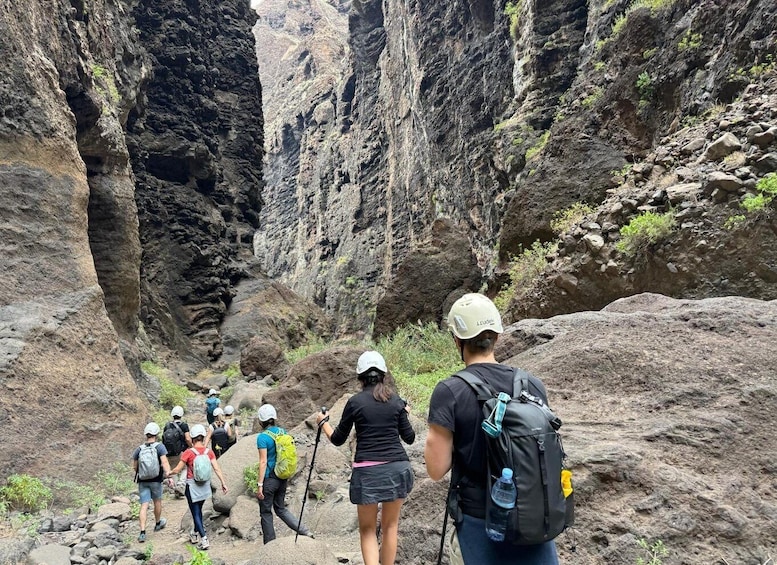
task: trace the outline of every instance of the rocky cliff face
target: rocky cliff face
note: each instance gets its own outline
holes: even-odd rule
[[[140,252],[132,175],[121,125],[148,70],[136,44],[137,39],[127,24],[123,6],[115,3],[73,3],[0,4],[0,52],[0,196],[3,272],[0,287],[0,372],[3,389],[0,402],[5,434],[26,440],[9,442],[0,459],[4,473],[18,472],[86,478],[95,471],[83,466],[84,449],[97,459],[108,461],[126,457],[127,428],[142,426],[146,411],[122,355],[132,360],[140,294],[139,276]],[[45,456],[47,451],[29,446],[47,445],[57,456]],[[38,424],[30,427],[31,414]],[[77,440],[83,449],[72,449]]]
[[[245,261],[250,255],[253,230],[257,225],[261,199],[262,118],[260,89],[250,29],[256,18],[245,1],[224,2],[139,2],[132,12],[142,40],[153,62],[153,71],[140,104],[130,114],[127,127],[140,219],[141,242],[143,247],[141,321],[169,348],[204,360],[218,358],[223,349],[218,328],[234,293],[234,285],[245,273]]]
[[[255,248],[267,270],[339,316],[341,329],[365,328],[371,319],[370,304],[385,311],[401,309],[391,288],[411,283],[404,262],[429,239],[435,219],[445,219],[470,242],[464,253],[474,253],[483,278],[495,292],[502,285],[507,261],[537,240],[545,242],[557,237],[549,225],[555,214],[578,202],[597,207],[618,183],[613,173],[650,155],[666,136],[692,121],[701,122],[721,104],[733,102],[756,76],[773,72],[775,6],[768,1],[718,3],[675,0],[656,2],[558,0],[551,2],[470,2],[429,3],[354,0],[348,21],[349,68],[343,80],[272,127],[274,157],[268,163],[268,204]],[[388,328],[408,319],[440,318],[444,303],[467,287],[475,290],[481,283],[463,275],[445,285],[449,295],[432,308],[423,303],[404,303],[406,317],[388,320]],[[413,260],[413,269],[428,280],[436,271],[434,264]],[[280,63],[295,77],[306,64],[290,56]],[[581,300],[576,308],[600,307],[607,299],[592,303]],[[275,25],[274,34],[290,33],[281,25]],[[729,278],[722,263],[716,276]]]

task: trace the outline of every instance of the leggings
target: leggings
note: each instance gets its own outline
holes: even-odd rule
[[[189,487],[187,483],[185,494],[192,518],[194,524],[194,528],[201,537],[206,537],[206,532],[203,523],[203,515],[202,510],[205,500],[194,502],[191,499]]]

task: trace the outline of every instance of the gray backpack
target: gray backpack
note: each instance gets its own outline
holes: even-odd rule
[[[486,438],[488,465],[487,493],[499,477],[503,468],[512,468],[517,492],[515,508],[511,510],[505,540],[516,545],[534,545],[552,540],[573,523],[573,501],[564,495],[561,479],[565,455],[558,431],[562,422],[541,399],[529,393],[529,373],[515,369],[512,397],[505,393],[499,393],[472,373],[461,371],[454,375],[465,381],[475,393],[483,411],[482,430]],[[486,514],[491,504],[491,497],[487,495]]]
[[[160,473],[160,469],[159,456],[157,450],[157,442],[142,444],[140,450],[138,457],[138,480],[143,481],[148,481],[157,479]]]

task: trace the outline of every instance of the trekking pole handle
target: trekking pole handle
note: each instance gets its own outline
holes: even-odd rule
[[[322,406],[321,411],[321,413],[325,415],[325,419],[324,417],[318,424],[319,429],[320,428],[324,425],[323,424],[329,421],[329,415],[327,414],[328,410],[326,406]]]

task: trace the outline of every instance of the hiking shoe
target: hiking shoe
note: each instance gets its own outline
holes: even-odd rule
[[[138,537],[137,541],[140,543],[142,543],[146,541],[146,536],[145,532],[141,532]]]
[[[303,531],[299,532],[300,535],[311,538],[311,539],[315,539],[315,537],[312,531],[308,530]]]
[[[153,531],[157,532],[164,528],[165,527],[167,522],[166,518],[161,518],[156,524]]]
[[[200,541],[199,548],[202,550],[207,550],[209,547],[209,542],[207,536],[203,536]]]
[[[197,532],[194,530],[190,530],[189,535],[190,543],[195,544],[197,544],[199,540],[199,536]]]

